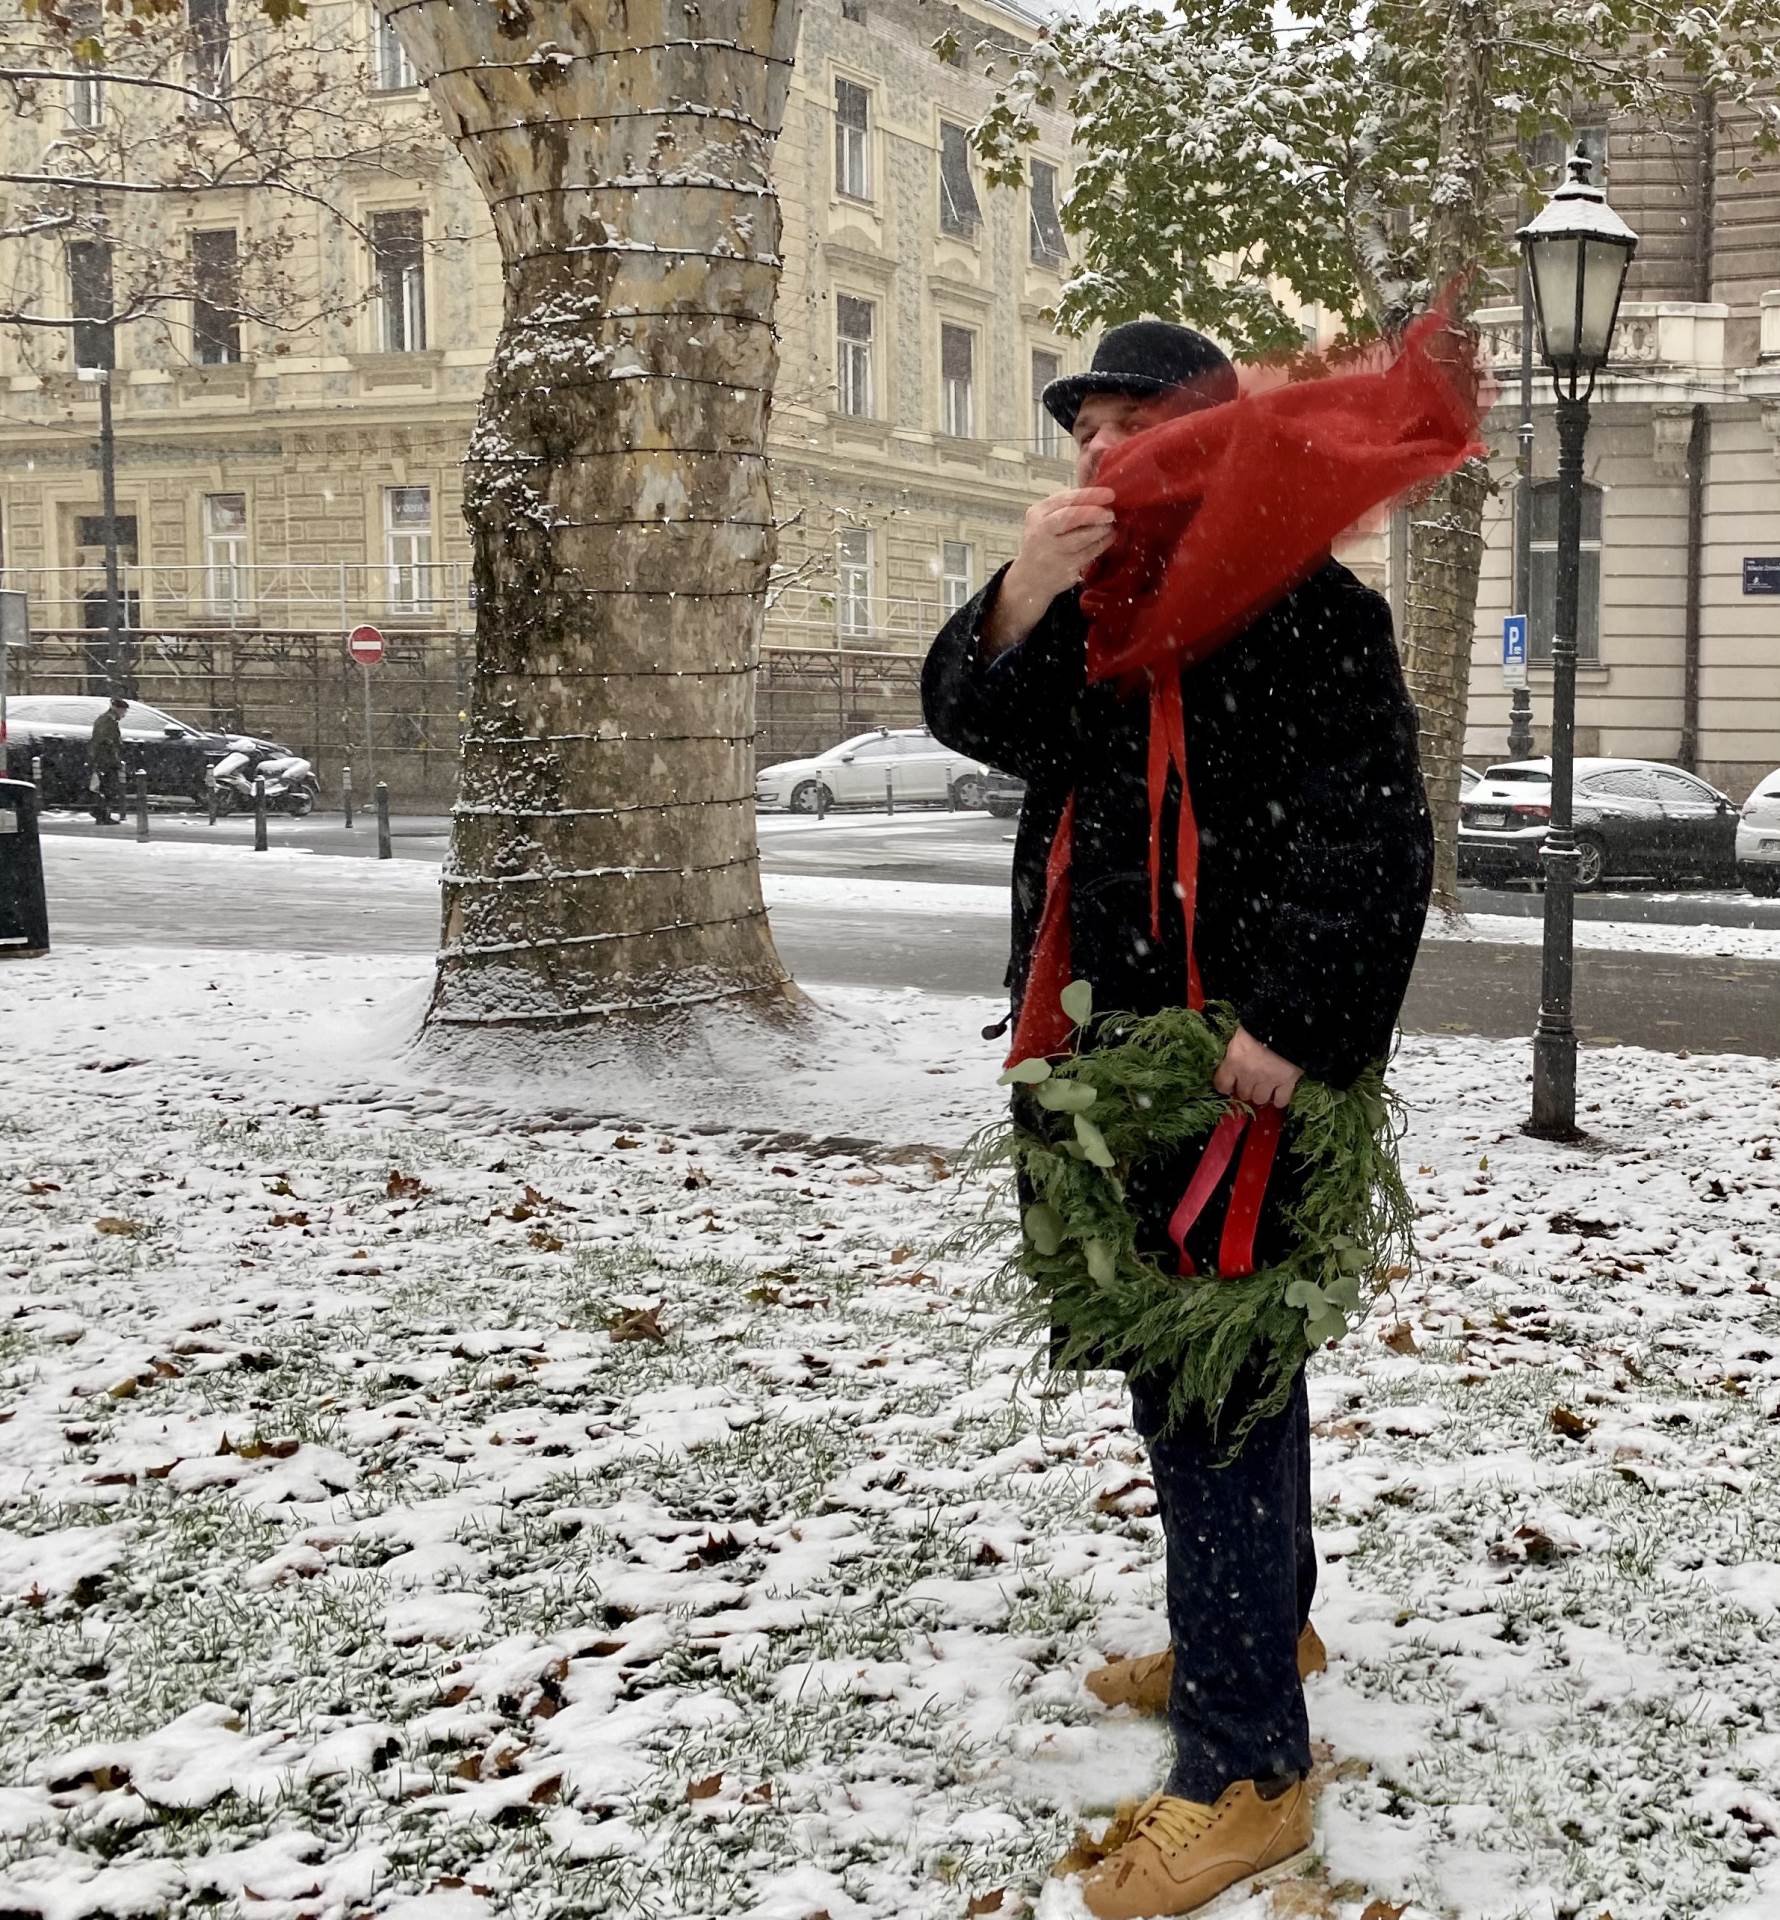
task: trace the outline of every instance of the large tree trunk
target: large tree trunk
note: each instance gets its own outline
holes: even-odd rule
[[[1406,677],[1419,710],[1422,759],[1434,816],[1436,843],[1434,905],[1445,912],[1457,913],[1457,829],[1470,662],[1482,548],[1482,512],[1489,488],[1487,468],[1473,461],[1438,486],[1412,513],[1404,643]],[[1487,249],[1493,215],[1487,174],[1493,105],[1490,95],[1490,42],[1497,25],[1491,0],[1454,0],[1448,18],[1439,166],[1441,177],[1431,201],[1427,242],[1428,270],[1436,292],[1457,286],[1476,270]]]
[[[783,1015],[797,999],[773,948],[759,889],[752,795],[754,687],[765,585],[774,550],[764,446],[776,356],[772,325],[780,221],[768,171],[788,92],[799,10],[791,0],[381,0],[489,205],[505,265],[505,315],[465,473],[477,604],[476,667],[444,895],[443,943],[426,1027],[429,1046],[459,1048],[468,1032],[619,1028],[616,1039],[677,1034],[716,1008]]]

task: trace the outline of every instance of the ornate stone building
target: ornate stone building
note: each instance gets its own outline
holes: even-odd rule
[[[1741,800],[1759,777],[1780,764],[1780,160],[1755,153],[1748,120],[1722,111],[1657,131],[1622,122],[1584,129],[1587,144],[1604,160],[1610,202],[1640,235],[1610,367],[1599,383],[1587,445],[1577,751],[1684,761]],[[1506,757],[1510,707],[1500,668],[1502,617],[1513,609],[1514,476],[1519,418],[1520,310],[1505,304],[1485,314],[1486,345],[1503,388],[1490,420],[1501,490],[1489,519],[1472,675],[1467,756],[1474,765]],[[1535,490],[1531,504],[1533,704],[1538,750],[1546,747],[1550,696],[1549,643],[1554,575],[1556,436],[1549,378],[1540,372],[1534,382]]]
[[[328,774],[364,751],[359,693],[341,648],[344,630],[363,620],[385,628],[391,652],[372,683],[379,770],[410,791],[448,789],[473,616],[458,472],[501,308],[499,262],[478,196],[369,6],[318,6],[367,63],[367,108],[413,133],[416,156],[401,174],[371,170],[338,189],[359,234],[320,218],[293,231],[291,274],[327,315],[294,335],[220,317],[194,299],[164,324],[121,326],[112,386],[128,608],[141,693],[186,715],[279,733],[316,752]],[[1014,550],[1026,506],[1068,478],[1067,444],[1035,402],[1041,386],[1087,353],[1044,324],[1068,258],[1056,211],[1068,178],[1067,124],[1049,122],[1021,189],[988,189],[963,139],[993,95],[988,69],[1036,32],[1037,20],[1002,0],[809,0],[777,170],[785,222],[779,382],[773,424],[775,510],[784,524],[760,708],[763,752],[803,749],[858,724],[910,714],[916,651],[953,606]],[[103,626],[96,387],[75,377],[71,344],[58,335],[29,358],[0,344],[0,564],[33,598],[32,687],[82,686],[100,676],[93,630]],[[265,214],[252,193],[229,192],[125,209],[162,243],[227,262]],[[49,299],[71,299],[61,251],[43,250],[35,276]],[[63,111],[76,128],[96,110],[85,84],[70,82]],[[14,152],[59,130],[42,118],[3,135]]]

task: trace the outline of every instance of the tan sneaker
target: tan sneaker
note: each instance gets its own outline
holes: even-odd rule
[[[1121,1844],[1084,1875],[1080,1883],[1081,1898],[1094,1920],[1170,1920],[1193,1912],[1240,1881],[1296,1861],[1312,1844],[1312,1802],[1307,1782],[1299,1781],[1273,1800],[1262,1799],[1252,1781],[1233,1784],[1210,1806],[1158,1793],[1139,1807]]]
[[[1166,1715],[1173,1670],[1173,1652],[1168,1649],[1150,1655],[1112,1661],[1086,1677],[1086,1689],[1107,1707],[1128,1706],[1139,1714]],[[1297,1663],[1301,1681],[1327,1669],[1326,1647],[1313,1625],[1306,1624],[1298,1642]]]

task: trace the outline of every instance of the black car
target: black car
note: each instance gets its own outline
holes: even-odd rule
[[[108,704],[105,696],[53,694],[9,697],[5,704],[8,773],[14,778],[31,780],[34,760],[41,760],[42,802],[46,807],[79,808],[88,805],[89,749],[93,725]],[[127,783],[139,768],[147,772],[149,794],[205,804],[209,768],[228,751],[228,738],[224,734],[196,729],[151,706],[132,700],[121,724]]]
[[[1591,889],[1609,877],[1691,878],[1717,885],[1735,884],[1737,815],[1727,797],[1689,772],[1660,763],[1625,759],[1578,758],[1574,763],[1573,818],[1578,852],[1577,885]],[[1542,879],[1541,851],[1549,828],[1552,783],[1549,759],[1493,765],[1462,798],[1458,842],[1459,876],[1483,880]]]
[[[1025,792],[1024,782],[1015,776],[992,769],[987,775],[985,783],[985,803],[990,814],[999,818],[1013,818],[1020,812]]]

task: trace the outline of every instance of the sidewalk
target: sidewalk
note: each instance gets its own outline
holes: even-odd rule
[[[842,993],[835,1032],[793,1073],[739,1059],[728,1083],[441,1089],[407,1081],[394,1048],[425,976],[420,959],[368,981],[361,960],[114,950],[10,968],[0,1193],[4,1663],[0,1907],[23,1913],[200,1915],[219,1895],[271,1920],[341,1913],[470,1920],[562,1909],[705,1920],[902,1920],[1068,1910],[1041,1876],[1079,1821],[1152,1784],[1162,1762],[1158,1730],[1093,1708],[1079,1682],[1102,1654],[1149,1646],[1162,1628],[1153,1498],[1116,1381],[1039,1402],[971,1296],[976,1274],[930,1254],[967,1208],[950,1157],[1000,1099],[972,1033],[988,1002]],[[1780,1076],[1770,1061],[1591,1052],[1590,1143],[1554,1149],[1523,1138],[1525,1045],[1416,1038],[1398,1062],[1424,1263],[1380,1317],[1312,1370],[1327,1675],[1309,1693],[1324,1764],[1316,1862],[1290,1895],[1226,1901],[1219,1920],[1359,1915],[1375,1899],[1422,1920],[1568,1912],[1590,1920],[1760,1920],[1780,1903],[1780,1456]]]

